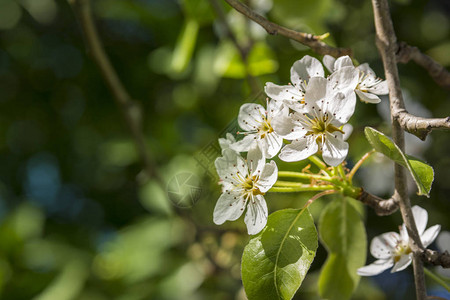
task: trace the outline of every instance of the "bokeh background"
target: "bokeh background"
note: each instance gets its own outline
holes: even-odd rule
[[[212,212],[220,191],[212,162],[217,155],[217,138],[234,129],[239,108],[243,103],[264,99],[263,88],[266,81],[287,85],[291,65],[306,54],[321,58],[304,46],[280,36],[270,36],[219,0],[93,0],[93,9],[99,32],[107,53],[129,93],[142,106],[145,138],[162,181],[145,176],[130,134],[120,112],[95,65],[87,53],[79,24],[68,2],[61,0],[0,0],[0,298],[7,300],[38,300],[245,299],[240,278],[240,255],[249,238],[242,220],[218,226],[212,223]],[[374,27],[370,1],[350,0],[246,0],[247,4],[275,22],[297,30],[318,34],[331,33],[326,43],[352,48],[356,61],[369,63],[379,76],[384,77],[381,63],[374,41]],[[448,1],[392,0],[390,4],[398,39],[418,47],[446,67],[450,67],[450,5]],[[450,135],[435,130],[424,143],[412,136],[407,136],[407,152],[425,160],[435,168],[435,179],[430,198],[418,197],[411,185],[412,202],[429,210],[429,225],[442,224],[443,230],[450,230],[450,184]],[[423,69],[411,62],[399,68],[408,110],[421,116],[446,117],[450,112],[450,94],[437,86]],[[358,103],[352,122],[348,163],[352,164],[370,148],[363,135],[363,126],[371,126],[390,134],[387,98],[379,106]],[[362,279],[353,299],[413,299],[412,267],[403,272]],[[392,166],[381,157],[374,156],[358,174],[357,183],[381,197],[392,193]],[[369,239],[386,231],[396,231],[401,222],[400,214],[379,218],[368,208],[361,208]],[[294,299],[317,299],[317,278],[327,252],[320,246],[311,270]],[[287,207],[300,207],[312,194],[267,194],[269,211]],[[333,198],[323,198],[310,207],[317,220],[322,209]],[[225,21],[247,56],[245,63],[227,33]],[[429,294],[450,298],[449,294],[432,282],[428,282]],[[450,248],[448,237],[430,247]],[[306,164],[286,165],[277,161],[280,169],[301,168]],[[217,4],[224,17],[220,17],[210,4]]]

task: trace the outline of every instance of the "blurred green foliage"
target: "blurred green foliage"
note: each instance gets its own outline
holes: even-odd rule
[[[207,0],[93,0],[96,23],[107,53],[125,86],[143,108],[146,141],[165,183],[144,177],[134,144],[122,118],[97,68],[87,54],[79,24],[67,2],[63,0],[0,0],[0,298],[9,300],[198,299],[244,299],[240,275],[240,260],[243,248],[249,239],[242,220],[217,226],[212,223],[212,212],[219,193],[215,177],[207,175],[216,154],[205,156],[203,150],[217,139],[236,116],[242,103],[264,98],[262,92],[265,81],[288,84],[291,64],[306,54],[315,55],[304,46],[279,36],[271,36],[220,1],[230,27],[240,45],[248,51],[247,61],[243,60],[235,46],[226,35],[223,24]],[[374,42],[374,30],[370,1],[346,0],[248,0],[248,4],[274,21],[291,28],[316,34],[331,33],[326,43],[352,48],[358,62],[369,62],[375,71],[383,78],[382,67]],[[450,7],[446,1],[391,0],[393,18],[398,38],[418,47],[448,68],[450,64]],[[427,145],[413,138],[406,151],[420,157],[434,167],[436,173],[430,199],[412,195],[413,203],[428,208],[431,224],[439,223],[448,230],[450,159],[448,155],[449,138],[446,132],[433,132]],[[438,87],[420,66],[410,63],[399,66],[402,86],[410,96],[410,105],[419,108],[418,114],[429,113],[437,117],[447,116],[450,110],[449,94]],[[353,299],[410,299],[412,279],[410,271],[362,280]],[[369,125],[389,134],[389,124],[380,115],[382,107],[359,103],[351,122],[354,128],[350,141],[349,165],[371,148],[363,136],[363,127]],[[326,251],[320,245],[316,257],[295,299],[318,299],[317,285],[319,270],[326,258]],[[176,204],[168,189],[169,183],[184,172],[192,173],[198,185],[184,190],[195,195],[187,207]],[[380,219],[366,209],[368,239],[385,231],[394,231],[401,222],[399,214]],[[312,194],[266,195],[270,212],[287,207],[299,208]],[[317,223],[323,207],[333,198],[323,198],[311,205],[312,214]],[[364,171],[374,183],[386,176],[372,171],[370,160]],[[278,161],[280,169],[304,168],[305,163],[285,164]],[[253,76],[257,85],[250,86],[247,81],[248,75]],[[377,194],[383,197],[391,193],[389,188]],[[364,186],[364,176],[355,179]]]

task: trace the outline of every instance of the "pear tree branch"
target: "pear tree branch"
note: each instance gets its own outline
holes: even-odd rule
[[[427,136],[433,129],[440,130],[450,130],[450,117],[440,118],[428,118],[418,117],[408,113],[405,109],[401,109],[396,112],[394,116],[399,123],[402,129],[416,136],[422,140],[425,140]]]
[[[397,50],[397,39],[395,34],[387,0],[372,0],[376,33],[376,43],[382,59],[389,90],[393,140],[399,147],[401,151],[404,151],[404,132],[398,118],[398,112],[406,111],[401,91],[398,71],[396,54]],[[395,163],[395,192],[398,196],[398,201],[403,221],[406,226],[410,238],[410,244],[413,254],[413,264],[416,294],[417,300],[424,300],[427,298],[423,264],[421,254],[424,248],[421,241],[412,212],[410,200],[407,192],[406,169]]]
[[[149,154],[142,129],[142,114],[140,106],[132,99],[119,78],[108,57],[100,40],[96,26],[93,18],[90,0],[69,0],[80,23],[82,28],[88,53],[93,59],[101,73],[104,80],[111,92],[123,116],[129,130],[132,135],[135,144],[141,161],[148,176],[156,176],[156,171],[153,161]]]
[[[365,190],[361,189],[361,192],[358,198],[358,200],[374,209],[375,213],[379,216],[384,216],[392,214],[397,211],[399,207],[398,202],[398,194],[394,193],[392,197],[388,199],[383,199],[379,197],[365,191]]]
[[[450,90],[450,73],[444,67],[427,55],[421,52],[417,47],[411,46],[404,42],[400,42],[398,45],[397,56],[397,61],[401,63],[407,63],[411,60],[425,69],[437,84],[438,84],[444,88]]]
[[[434,265],[439,265],[445,268],[450,268],[450,254],[446,251],[442,253],[440,253],[436,251],[428,249],[425,249],[422,254],[422,258],[424,262]]]
[[[263,27],[269,34],[274,35],[278,34],[301,43],[311,48],[315,52],[321,55],[327,54],[336,57],[347,55],[351,56],[352,52],[351,49],[345,48],[336,48],[328,45],[321,41],[322,37],[306,33],[296,31],[271,22],[238,0],[225,0],[228,4],[238,11]]]

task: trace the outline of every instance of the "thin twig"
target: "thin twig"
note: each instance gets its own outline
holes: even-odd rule
[[[145,171],[149,177],[156,175],[154,164],[149,154],[142,130],[142,116],[141,109],[137,103],[133,101],[129,94],[120,80],[109,59],[104,49],[99,37],[98,32],[93,19],[90,0],[69,0],[80,22],[85,38],[86,45],[89,53],[97,65],[117,104],[122,114],[131,133]]]
[[[323,196],[336,193],[339,191],[333,190],[327,190],[325,191],[324,191],[315,195],[308,200],[305,204],[303,208],[304,209],[308,207],[316,200]]]
[[[369,193],[362,189],[361,188],[361,193],[357,199],[363,203],[373,208],[375,212],[378,216],[384,216],[389,215],[397,211],[399,207],[398,202],[398,197],[395,193],[391,198],[387,199],[383,199],[379,197]]]
[[[411,60],[425,69],[437,84],[449,90],[450,90],[450,73],[444,67],[427,55],[421,52],[417,47],[411,46],[404,42],[398,43],[397,57],[397,61],[401,63],[407,63]]]
[[[404,132],[396,116],[399,111],[405,111],[405,107],[401,91],[396,59],[397,41],[390,14],[387,0],[372,0],[376,33],[376,38],[377,46],[382,58],[386,79],[388,83],[390,99],[390,107],[392,124],[393,140],[399,147],[401,151],[404,151]],[[405,168],[395,163],[395,192],[398,197],[398,201],[402,217],[410,237],[410,244],[413,254],[413,263],[416,292],[416,296],[418,300],[426,300],[426,288],[423,267],[423,262],[420,255],[424,248],[418,233],[414,217],[412,213],[410,200],[407,193],[406,172]]]
[[[428,249],[425,249],[422,253],[422,259],[426,262],[433,265],[439,265],[445,268],[450,268],[450,254],[446,251],[442,253],[440,253],[436,251]]]
[[[352,169],[347,175],[347,177],[350,183],[351,183],[354,176],[356,172],[362,165],[375,151],[374,149],[366,153],[365,154],[355,165]]]
[[[288,38],[299,42],[311,48],[315,52],[321,55],[327,54],[336,57],[347,55],[351,56],[352,53],[351,49],[345,48],[338,48],[332,47],[328,45],[321,41],[322,37],[309,34],[292,30],[274,23],[268,20],[254,11],[250,8],[238,0],[224,0],[232,7],[249,18],[263,27],[269,34],[274,35],[280,34]]]

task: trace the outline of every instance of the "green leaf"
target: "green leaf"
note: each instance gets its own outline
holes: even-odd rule
[[[325,209],[320,219],[319,224],[320,237],[329,254],[327,260],[323,266],[319,280],[319,293],[321,297],[332,300],[335,299],[349,299],[357,286],[360,278],[356,273],[357,269],[361,267],[365,264],[367,243],[365,229],[364,225],[358,212],[352,204],[353,199],[341,197],[330,203]]]
[[[434,173],[433,168],[417,158],[407,155],[405,155],[391,139],[382,133],[370,127],[366,127],[365,132],[366,138],[375,149],[377,151],[383,154],[395,162],[407,168],[411,174],[418,188],[418,195],[424,195],[428,197],[434,178]]]
[[[246,294],[249,300],[256,299],[291,299],[300,286],[315,256],[316,250],[318,246],[318,237],[312,216],[307,209],[286,209],[275,212],[269,216],[266,228],[259,234],[250,240],[249,244],[245,247],[242,259],[242,279]]]

